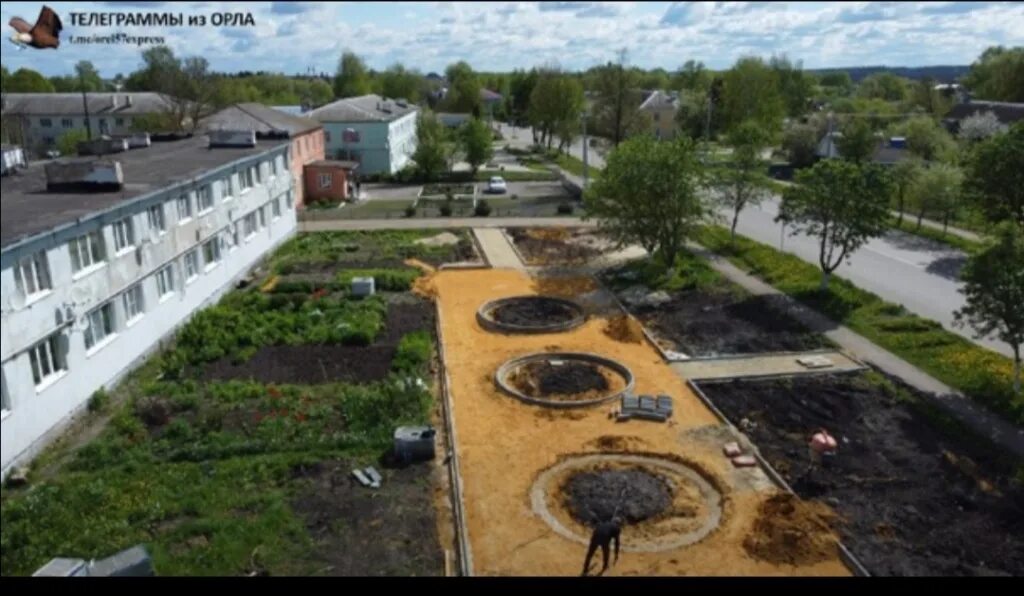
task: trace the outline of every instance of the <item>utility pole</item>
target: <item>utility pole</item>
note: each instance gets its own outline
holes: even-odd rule
[[[582,131],[582,142],[583,146],[582,150],[583,160],[583,189],[586,189],[588,182],[588,143],[586,129],[586,120],[587,116],[586,112],[581,113]]]
[[[80,89],[81,89],[84,114],[84,120],[87,133],[87,138],[90,142],[92,139],[91,127],[87,100],[87,96],[85,88],[83,72],[80,69],[79,74]]]

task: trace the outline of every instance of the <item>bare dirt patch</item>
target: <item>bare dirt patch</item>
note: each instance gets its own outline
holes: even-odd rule
[[[558,228],[510,228],[508,232],[514,244],[529,266],[582,264],[602,254],[602,251],[586,242],[573,241],[577,237],[593,234],[589,230]]]
[[[706,395],[733,421],[749,420],[747,433],[763,454],[802,497],[827,503],[847,521],[840,531],[844,544],[875,575],[1024,575],[1024,490],[1012,477],[1022,464],[976,439],[940,432],[917,412],[862,375],[810,377],[760,382],[741,382],[701,385]],[[839,439],[839,454],[833,466],[807,477],[806,442],[811,432],[823,425]],[[907,394],[914,395],[912,388],[902,387]]]
[[[358,466],[342,461],[327,461],[293,469],[293,480],[305,483],[292,502],[293,509],[301,516],[315,545],[313,556],[322,575],[339,576],[436,576],[444,574],[444,558],[437,531],[429,464],[396,469],[378,468],[385,478],[381,488],[374,490],[363,487],[352,478],[351,470]]]
[[[762,503],[751,534],[747,536],[744,545],[747,552],[757,558],[779,564],[800,565],[822,561],[837,556],[837,538],[831,528],[836,522],[836,515],[830,508],[818,502],[804,501],[788,493],[777,495]]]
[[[693,356],[811,350],[830,346],[827,339],[813,332],[786,314],[787,307],[780,296],[758,296],[741,298],[727,291],[711,290],[688,290],[673,295],[671,301],[657,307],[636,306],[631,311],[660,338],[675,344],[674,350]]]
[[[508,383],[527,396],[557,401],[585,401],[599,398],[622,390],[625,386],[625,382],[617,372],[600,365],[588,362],[574,361],[564,361],[557,365],[547,361],[535,361],[523,365],[512,371],[508,378]]]
[[[627,343],[642,343],[645,337],[642,326],[636,319],[629,315],[619,315],[609,319],[604,330],[606,335],[616,341]]]
[[[595,526],[618,515],[628,524],[634,524],[658,516],[668,509],[672,501],[671,489],[663,478],[639,467],[631,467],[623,469],[608,468],[597,470],[580,472],[570,477],[562,488],[565,499],[565,505],[575,519],[583,524]]]

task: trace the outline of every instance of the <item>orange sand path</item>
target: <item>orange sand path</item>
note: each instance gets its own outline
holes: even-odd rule
[[[456,428],[473,571],[476,575],[579,575],[586,547],[558,535],[531,509],[529,492],[538,474],[567,454],[597,452],[596,440],[604,436],[631,437],[630,443],[643,451],[684,457],[711,475],[723,494],[724,508],[721,526],[703,541],[691,546],[660,553],[623,553],[618,564],[607,575],[850,575],[838,558],[800,567],[775,565],[749,558],[741,544],[753,524],[758,506],[773,493],[737,485],[731,464],[720,454],[718,442],[688,439],[685,431],[718,424],[716,419],[647,343],[621,343],[602,333],[607,321],[593,318],[581,327],[567,333],[519,336],[495,334],[482,329],[476,321],[476,311],[485,301],[515,295],[536,293],[536,282],[523,273],[510,270],[446,271],[435,273],[430,281],[437,296]],[[634,372],[637,393],[665,393],[673,395],[675,414],[669,424],[638,421],[616,423],[607,417],[612,403],[584,410],[559,411],[526,405],[498,391],[492,377],[497,367],[511,357],[529,352],[555,349],[592,352],[619,360]],[[630,544],[629,527],[623,530],[623,546]]]

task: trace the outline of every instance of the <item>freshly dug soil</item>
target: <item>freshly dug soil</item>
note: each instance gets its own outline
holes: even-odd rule
[[[292,472],[293,482],[299,487],[291,507],[302,519],[315,545],[310,557],[322,575],[337,576],[441,576],[444,570],[444,555],[438,534],[436,513],[430,488],[431,465],[418,465],[395,469],[376,468],[385,476],[380,489],[372,490],[361,486],[352,478],[351,469],[365,466],[343,461],[323,461],[311,465],[297,466]]]
[[[634,318],[628,315],[620,315],[609,319],[605,329],[605,334],[609,337],[617,341],[625,343],[641,343],[645,340],[642,325]]]
[[[582,524],[592,526],[605,521],[609,521],[618,513],[626,523],[635,524],[657,516],[669,509],[673,499],[670,487],[664,479],[640,467],[621,469],[605,469],[577,473],[570,477],[562,489],[566,507],[573,517]]]
[[[703,391],[735,424],[745,418],[755,425],[746,433],[801,497],[826,502],[847,521],[840,531],[844,543],[872,574],[905,576],[928,575],[1024,575],[1024,488],[1011,478],[1024,463],[973,437],[940,433],[918,412],[872,383],[863,375],[805,377],[788,380],[702,384]],[[839,450],[833,466],[806,477],[808,437],[822,425],[839,440]],[[927,398],[909,387],[903,388],[919,400]]]
[[[510,380],[520,391],[533,397],[549,397],[557,395],[577,395],[597,391],[607,391],[609,386],[608,380],[598,366],[590,363],[570,361],[556,367],[548,362],[533,362],[519,368],[512,376]]]
[[[677,344],[678,349],[692,356],[810,350],[829,346],[827,339],[811,331],[785,313],[787,308],[781,296],[761,296],[740,298],[723,291],[689,290],[673,294],[672,301],[657,307],[634,307],[633,312],[660,337]]]
[[[248,361],[236,365],[230,356],[204,366],[201,373],[204,379],[218,381],[238,379],[250,379],[269,384],[315,384],[335,382],[372,382],[384,379],[390,371],[398,342],[408,333],[420,330],[433,331],[434,311],[429,303],[418,299],[389,302],[385,327],[372,346],[321,345],[279,346],[263,346]]]
[[[745,539],[744,548],[751,556],[777,564],[807,565],[837,557],[837,536],[831,531],[836,519],[834,511],[819,502],[804,501],[788,493],[784,493],[773,497],[762,503],[752,533]]]
[[[499,306],[491,311],[492,318],[497,322],[509,325],[530,326],[545,325],[568,322],[574,318],[576,312],[564,303],[542,297],[535,297],[531,298],[524,298]]]
[[[602,252],[591,247],[569,242],[572,232],[564,229],[536,229],[510,228],[508,232],[516,247],[529,265],[550,265],[583,263],[600,255]]]

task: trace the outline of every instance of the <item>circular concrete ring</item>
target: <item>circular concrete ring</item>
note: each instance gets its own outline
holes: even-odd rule
[[[594,406],[614,400],[624,395],[632,392],[635,383],[633,374],[628,367],[616,361],[594,354],[579,352],[539,352],[525,355],[507,361],[498,368],[495,374],[495,381],[501,390],[529,404],[563,409]],[[506,380],[509,374],[519,367],[530,363],[551,360],[573,360],[587,362],[605,367],[620,375],[625,381],[625,386],[620,390],[599,398],[575,401],[559,401],[526,395],[509,384]]]
[[[585,316],[582,306],[575,302],[570,300],[548,296],[523,295],[494,300],[484,304],[477,310],[477,319],[481,326],[490,331],[512,333],[552,333],[568,331],[582,325],[585,321]],[[493,319],[493,312],[500,307],[518,302],[541,301],[556,303],[569,309],[574,314],[570,320],[550,323],[539,323],[535,325],[519,325],[499,322]]]
[[[719,491],[693,468],[672,460],[647,455],[596,453],[569,458],[542,472],[533,485],[530,496],[532,508],[558,535],[583,545],[588,545],[590,537],[582,535],[565,526],[548,508],[547,496],[552,489],[550,485],[552,480],[568,470],[606,463],[631,464],[660,470],[683,478],[697,487],[709,508],[709,512],[702,524],[692,531],[666,535],[663,539],[641,541],[629,540],[623,542],[622,550],[626,552],[647,553],[668,551],[692,545],[702,540],[719,527],[723,514],[722,497]]]

